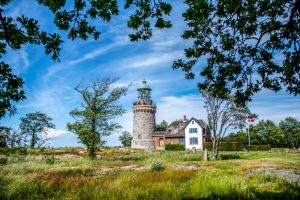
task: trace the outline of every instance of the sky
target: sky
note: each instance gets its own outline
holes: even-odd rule
[[[104,77],[117,77],[121,79],[115,84],[122,85],[133,84],[126,96],[122,97],[120,102],[127,111],[124,115],[115,119],[123,126],[123,130],[132,132],[132,104],[137,98],[137,88],[143,79],[147,80],[152,89],[152,98],[157,105],[156,120],[157,124],[165,119],[169,123],[185,115],[189,118],[194,117],[206,120],[206,113],[203,100],[197,89],[197,80],[186,80],[182,71],[172,69],[172,62],[180,58],[184,58],[183,49],[191,44],[190,41],[182,40],[181,35],[187,26],[181,15],[185,8],[181,0],[172,1],[173,8],[170,19],[173,24],[173,28],[166,30],[154,30],[152,39],[146,41],[130,42],[128,36],[131,31],[127,27],[127,21],[131,12],[122,8],[119,16],[115,16],[109,23],[98,20],[96,24],[101,33],[100,39],[96,40],[91,39],[84,41],[79,39],[74,41],[68,40],[65,33],[59,32],[63,37],[64,41],[61,51],[60,62],[53,61],[50,56],[45,55],[43,46],[31,45],[24,46],[18,51],[9,50],[2,59],[12,66],[15,73],[24,79],[25,83],[26,100],[16,104],[18,111],[13,117],[6,116],[0,120],[0,125],[11,127],[15,129],[19,128],[20,118],[31,112],[41,111],[52,117],[57,129],[49,134],[51,138],[47,145],[52,147],[81,146],[77,140],[76,135],[67,131],[66,124],[75,120],[68,115],[72,109],[79,107],[82,100],[79,94],[74,90],[74,86],[83,80],[87,81],[97,76]],[[264,90],[254,96],[249,105],[250,110],[258,115],[260,120],[271,119],[277,123],[286,117],[290,116],[300,120],[300,97],[290,95],[283,91],[276,93]],[[34,0],[17,0],[5,7],[5,14],[15,17],[25,15],[39,20],[41,29],[51,33],[58,32],[53,23],[53,14]],[[115,132],[105,138],[108,146],[116,146],[120,145],[118,138],[121,132]],[[196,68],[194,72],[201,70]],[[200,59],[200,63],[205,61]]]

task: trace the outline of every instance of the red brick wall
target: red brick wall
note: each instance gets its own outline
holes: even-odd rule
[[[164,140],[164,138],[163,136],[153,136],[154,144],[155,148],[164,147],[165,141],[163,143],[162,147],[161,145],[160,147],[160,139],[162,138]]]
[[[172,140],[172,144],[179,144],[179,138],[164,138],[164,136],[153,136],[154,144],[155,148],[160,148],[165,146],[165,144],[171,144],[171,140]],[[161,146],[160,143],[160,139],[163,139],[163,143]]]
[[[169,138],[165,139],[166,144],[171,144],[171,140],[172,140],[172,144],[179,144],[179,139],[177,138]]]

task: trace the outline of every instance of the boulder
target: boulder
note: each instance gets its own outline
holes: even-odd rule
[[[79,151],[78,154],[81,155],[86,155],[88,153],[85,151]]]

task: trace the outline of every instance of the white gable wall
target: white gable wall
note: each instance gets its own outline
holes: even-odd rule
[[[185,145],[186,149],[192,149],[194,148],[199,149],[203,149],[203,130],[193,119],[187,126],[185,129]],[[190,138],[197,138],[198,140],[198,144],[190,144]],[[197,133],[190,133],[190,128],[197,128]]]

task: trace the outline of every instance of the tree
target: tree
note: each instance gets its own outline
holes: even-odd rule
[[[281,131],[273,121],[269,120],[260,120],[259,123],[252,127],[251,126],[251,131],[258,139],[259,137],[260,144],[270,144],[272,148],[281,147],[286,147],[287,143],[286,144],[286,139],[284,135],[283,131]]]
[[[9,128],[7,127],[0,127],[0,147],[7,147],[7,137],[9,130]]]
[[[168,126],[168,124],[164,119],[160,124],[156,125],[156,131],[166,131],[166,130]]]
[[[221,140],[224,136],[228,128],[241,129],[245,127],[246,121],[250,115],[253,118],[258,117],[254,114],[252,114],[247,106],[240,106],[235,103],[232,97],[227,100],[222,99],[214,96],[207,91],[202,91],[202,94],[205,100],[205,107],[207,111],[208,119],[208,124],[210,131],[212,135],[213,149],[212,148],[214,159],[217,159],[219,146]]]
[[[13,147],[22,146],[25,142],[25,137],[19,132],[9,127],[0,127],[0,147]]]
[[[204,0],[184,0],[187,5],[187,10],[182,14],[188,25],[187,30],[183,32],[182,39],[193,40],[193,45],[185,50],[186,60],[180,59],[173,63],[173,69],[182,69],[185,73],[187,79],[195,79],[195,74],[193,68],[196,66],[201,69],[201,82],[197,85],[201,91],[208,88],[210,93],[220,98],[228,98],[230,94],[235,97],[235,101],[240,104],[244,104],[251,99],[252,95],[265,88],[276,92],[282,89],[286,89],[290,94],[298,95],[300,91],[300,0],[279,0],[275,1],[263,0],[218,0],[214,1]],[[197,62],[201,59],[206,59],[206,62]]]
[[[100,19],[109,23],[113,15],[119,15],[119,6],[117,0],[92,0],[88,1],[80,0],[74,0],[71,8],[68,4],[66,0],[37,0],[37,3],[47,7],[53,13],[54,17],[53,23],[60,31],[64,31],[68,33],[68,38],[72,40],[79,38],[85,40],[92,36],[95,39],[99,39],[100,33],[93,21]],[[30,18],[23,15],[15,17],[9,16],[5,12],[6,6],[13,0],[5,0],[0,2],[0,59],[6,53],[7,49],[18,50],[24,45],[32,44],[37,45],[43,45],[45,48],[45,54],[50,55],[53,60],[59,60],[60,56],[61,46],[63,42],[63,38],[57,33],[50,33],[45,30],[41,30],[37,19]],[[135,12],[130,17],[128,21],[128,27],[136,31],[128,36],[134,41],[141,39],[145,40],[150,38],[152,34],[152,27],[154,26],[159,29],[172,27],[170,21],[164,20],[165,16],[170,14],[172,7],[167,3],[161,1],[149,0],[126,0],[124,7],[127,9],[134,7]],[[4,78],[0,77],[0,84],[1,94],[4,90],[6,95],[1,96],[0,109],[0,118],[4,115],[6,110],[11,111],[16,109],[12,107],[13,101],[19,101],[25,98],[22,88],[23,82],[21,78],[15,75],[6,76],[6,72],[11,73],[11,67],[5,63],[1,62],[0,71]],[[11,79],[10,76],[13,76],[14,84],[7,84],[3,81]]]
[[[235,142],[242,143],[244,145],[248,145],[248,135],[247,133],[242,131],[238,131],[237,133],[231,133],[225,137],[223,138],[222,142]]]
[[[286,141],[288,146],[294,148],[299,148],[300,144],[300,122],[296,120],[297,119],[291,117],[287,117],[284,121],[283,119],[279,124],[279,128],[284,132],[284,137]]]
[[[202,65],[200,74],[203,78],[199,84],[200,89],[210,88],[211,93],[220,98],[226,98],[230,94],[235,97],[235,102],[243,104],[250,100],[252,95],[264,88],[278,91],[284,88],[289,92],[295,95],[299,95],[300,51],[300,0],[280,0],[276,1],[260,0],[218,0],[214,1],[202,0],[184,0],[187,8],[182,14],[188,26],[187,30],[182,35],[183,39],[192,40],[193,46],[185,49],[186,60],[178,60],[173,63],[173,68],[181,68],[186,74],[186,78],[196,78],[192,68],[196,65]],[[73,7],[66,4],[66,0],[37,0],[37,3],[47,7],[54,15],[53,23],[61,31],[68,32],[68,38],[74,40],[78,38],[86,40],[90,37],[98,40],[100,33],[94,22],[99,19],[108,23],[114,15],[119,15],[120,0],[101,0],[95,1],[73,0]],[[41,45],[45,46],[45,54],[50,54],[53,60],[59,60],[63,38],[57,33],[49,33],[45,30],[41,30],[37,19],[29,18],[23,15],[15,17],[9,16],[4,12],[6,7],[13,0],[5,0],[0,2],[0,57],[6,53],[7,48],[18,50],[24,45],[30,44]],[[167,1],[159,0],[126,0],[124,8],[134,12],[129,18],[127,26],[135,32],[129,34],[131,41],[146,40],[151,38],[153,27],[160,29],[172,27],[171,21],[164,19],[171,13],[172,7]],[[203,58],[208,58],[206,63],[196,62]],[[284,59],[278,62],[275,57]],[[17,91],[20,87],[13,85]]]
[[[119,137],[120,142],[121,142],[124,147],[129,147],[131,146],[132,136],[128,131],[123,131]]]
[[[19,77],[13,74],[11,69],[8,65],[3,62],[0,62],[0,114],[0,118],[2,118],[8,111],[10,115],[11,115],[15,113],[16,112],[16,108],[13,104],[13,102],[18,102],[24,99],[25,98],[25,94],[23,88],[23,80]]]
[[[38,148],[45,144],[48,139],[47,134],[47,130],[51,128],[55,128],[55,125],[51,122],[52,118],[43,113],[39,112],[33,112],[35,113],[30,113],[26,114],[26,116],[21,118],[20,129],[22,134],[27,136],[29,140],[29,144],[31,148]]]
[[[119,79],[113,78],[114,79],[109,78],[103,79],[97,78],[92,80],[90,84],[86,86],[79,84],[74,89],[82,96],[83,100],[81,107],[81,109],[77,108],[71,111],[70,114],[76,121],[73,123],[68,123],[67,126],[68,130],[74,133],[78,136],[79,141],[84,144],[87,148],[89,156],[92,160],[96,157],[96,152],[97,148],[105,143],[102,137],[110,135],[113,131],[122,128],[119,124],[111,120],[121,115],[126,112],[123,107],[119,103],[119,99],[126,94],[129,86],[125,87],[115,87],[112,89],[109,88]]]

